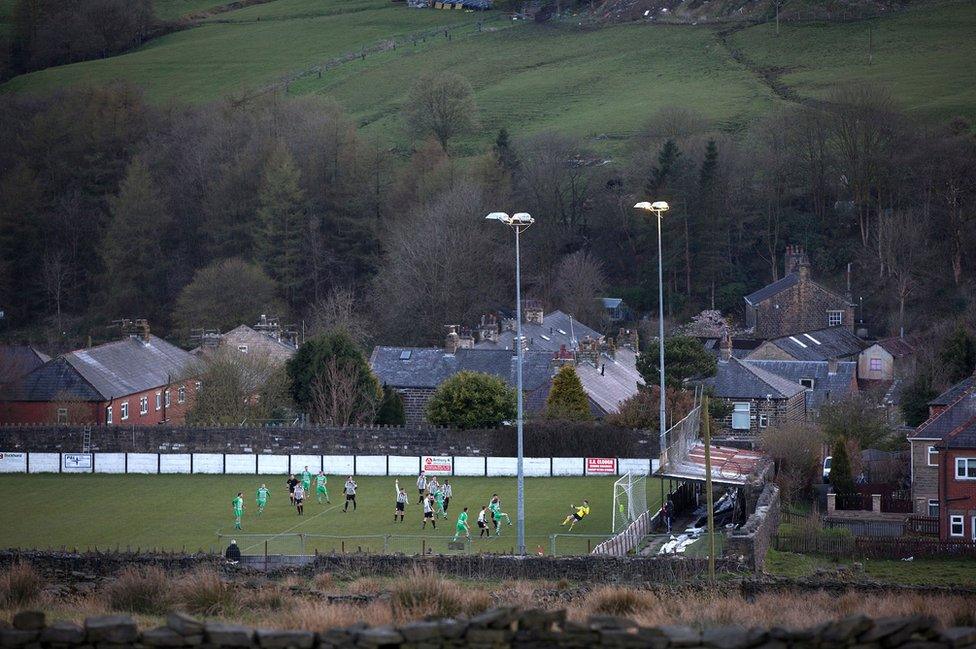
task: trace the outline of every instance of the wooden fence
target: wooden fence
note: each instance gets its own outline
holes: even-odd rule
[[[848,558],[894,559],[952,556],[976,558],[976,544],[963,541],[941,541],[933,539],[870,537],[855,537],[820,535],[774,535],[773,540],[773,548],[780,551],[809,554],[818,554],[835,557]]]
[[[916,534],[938,536],[939,532],[939,521],[938,517],[917,515],[911,515],[906,520],[906,530],[911,533]]]

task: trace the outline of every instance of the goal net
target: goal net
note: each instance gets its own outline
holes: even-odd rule
[[[613,509],[612,532],[616,533],[622,530],[647,511],[646,476],[627,473],[616,481],[613,488]]]

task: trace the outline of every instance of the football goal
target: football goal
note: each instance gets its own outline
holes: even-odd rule
[[[618,533],[647,511],[646,476],[627,473],[616,481],[613,488],[613,506],[612,533]]]

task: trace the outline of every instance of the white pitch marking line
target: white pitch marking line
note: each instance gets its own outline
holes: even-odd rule
[[[276,534],[264,540],[251,545],[244,548],[243,552],[258,546],[265,542],[268,542],[280,536],[288,533],[294,530],[308,522],[326,513],[335,510],[341,506],[337,504],[320,512],[320,513],[302,521],[294,526]]]

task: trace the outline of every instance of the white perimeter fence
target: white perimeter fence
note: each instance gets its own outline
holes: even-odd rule
[[[320,455],[303,454],[291,455],[202,453],[102,453],[0,452],[0,473],[94,473],[117,474],[236,474],[277,475],[302,472],[307,466],[313,474],[321,470],[330,475],[391,476],[417,475],[422,468],[430,475],[488,477],[516,475],[517,459],[513,457]],[[524,458],[523,469],[525,477],[538,477],[620,475],[628,473],[649,475],[658,469],[658,460],[638,458]]]

